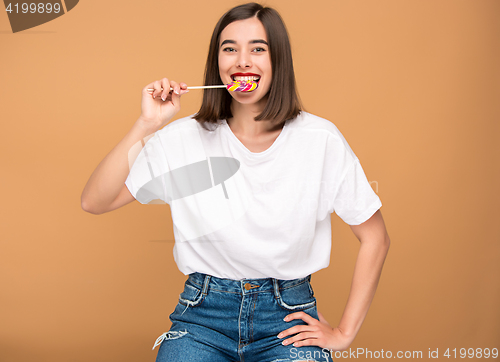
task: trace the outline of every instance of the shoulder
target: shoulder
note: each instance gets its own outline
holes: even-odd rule
[[[180,139],[184,135],[191,133],[189,132],[197,131],[197,121],[191,116],[181,118],[177,119],[169,123],[165,126],[157,131],[150,137],[148,139],[146,143],[149,147],[166,147],[167,144],[172,144],[173,141]],[[189,137],[186,138],[190,139]]]
[[[196,129],[197,125],[198,122],[193,118],[193,115],[177,119],[171,122],[165,126],[161,129],[156,132],[160,135],[162,135],[167,133],[174,132],[179,130],[183,130]]]
[[[322,132],[326,132],[337,136],[340,132],[334,123],[326,119],[312,114],[304,111],[302,111],[297,117],[289,122],[289,126],[294,129],[307,130]]]
[[[329,138],[336,139],[340,141],[345,142],[345,138],[344,137],[338,128],[333,122],[329,120],[312,114],[304,111],[302,111],[297,117],[289,122],[290,129],[295,130],[301,132],[309,131],[315,133],[321,133],[325,135]]]
[[[302,111],[301,114],[290,122],[289,126],[292,132],[296,132],[302,135],[309,133],[312,139],[316,140],[323,139],[328,150],[335,153],[339,152],[343,153],[348,152],[355,160],[356,156],[344,136],[333,122],[327,119]]]

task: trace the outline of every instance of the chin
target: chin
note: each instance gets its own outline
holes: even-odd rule
[[[269,97],[269,92],[264,96],[259,96],[259,95],[252,92],[250,93],[239,93],[239,95],[233,95],[233,99],[238,102],[242,104],[253,104],[261,102],[266,102]]]

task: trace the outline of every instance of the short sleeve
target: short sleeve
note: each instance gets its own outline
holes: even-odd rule
[[[379,197],[374,191],[369,183],[360,163],[356,157],[354,161],[347,171],[339,187],[333,202],[333,208],[336,214],[345,222],[350,225],[358,225],[369,219],[382,205]]]
[[[167,197],[164,176],[168,174],[169,168],[163,145],[157,131],[142,148],[130,169],[129,174],[125,182],[125,184],[134,198],[142,204],[156,204],[169,203]],[[133,152],[133,148],[129,152],[129,160]],[[141,143],[137,143],[134,147],[140,147]]]

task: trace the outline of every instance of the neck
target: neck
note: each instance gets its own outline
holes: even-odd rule
[[[255,121],[255,117],[263,111],[265,104],[258,103],[256,104],[242,104],[233,100],[231,106],[231,110],[233,117],[227,120],[228,124],[233,132],[244,137],[258,137],[282,128],[274,126],[267,120]]]

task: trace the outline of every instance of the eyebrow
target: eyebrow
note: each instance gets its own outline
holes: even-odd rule
[[[268,44],[265,40],[261,39],[257,39],[249,41],[250,44],[256,44],[260,43],[263,44],[268,45]],[[232,44],[236,44],[236,41],[228,39],[225,39],[221,44],[221,46],[228,43]]]

